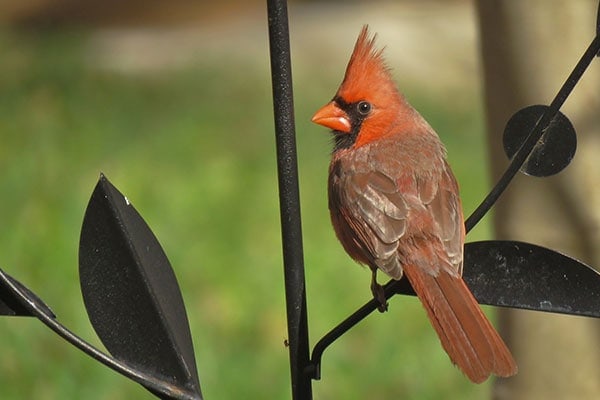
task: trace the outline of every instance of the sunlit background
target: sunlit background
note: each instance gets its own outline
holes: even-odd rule
[[[86,205],[101,171],[129,198],[160,239],[178,277],[190,320],[202,390],[206,399],[290,399],[290,386],[279,219],[266,12],[264,1],[195,2],[38,0],[30,2],[2,2],[0,12],[0,267],[29,287],[50,305],[62,323],[96,346],[103,348],[87,319],[78,284],[77,257],[79,233]],[[289,8],[298,143],[310,338],[312,343],[370,298],[368,271],[356,266],[344,253],[329,224],[325,186],[330,147],[327,131],[309,122],[313,112],[331,98],[342,78],[355,38],[365,22],[377,33],[401,90],[439,133],[448,148],[450,162],[461,184],[465,214],[471,212],[485,194],[488,185],[474,13],[469,1],[342,2],[292,1]],[[323,358],[322,380],[313,384],[315,399],[477,399],[486,396],[489,385],[473,385],[451,364],[416,299],[396,296],[386,314],[374,314],[329,348]],[[67,344],[35,319],[28,318],[0,318],[0,399],[152,399],[149,392],[101,365]],[[489,237],[486,220],[467,239]]]

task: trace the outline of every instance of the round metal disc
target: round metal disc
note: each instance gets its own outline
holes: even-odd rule
[[[576,152],[577,142],[575,129],[567,117],[563,114],[558,112],[522,166],[520,171],[526,174],[538,177],[544,177],[553,175],[563,170],[572,160]],[[503,138],[504,151],[511,160],[549,106],[542,105],[534,105],[522,109],[512,116],[505,127]]]

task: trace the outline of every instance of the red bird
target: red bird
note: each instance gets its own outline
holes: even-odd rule
[[[371,289],[375,298],[381,303],[380,311],[385,311],[387,305],[382,286],[376,282],[378,268],[397,281],[405,274],[415,291],[452,362],[457,365],[470,380],[477,383],[483,382],[491,373],[505,378],[516,374],[517,366],[505,344],[484,314],[462,278],[463,250],[465,231],[457,182],[446,160],[446,150],[434,130],[398,91],[383,58],[382,51],[374,48],[375,36],[371,37],[365,25],[357,40],[342,83],[332,101],[317,111],[311,121],[332,129],[334,146],[329,172],[328,186],[331,220],[337,236],[346,251],[356,261],[372,269]]]

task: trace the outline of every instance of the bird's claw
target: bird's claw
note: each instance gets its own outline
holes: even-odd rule
[[[378,284],[373,288],[373,293],[374,299],[378,301],[379,303],[378,307],[377,308],[379,312],[383,313],[387,311],[388,309],[388,303],[386,298],[385,295],[383,286],[382,286]]]
[[[376,277],[376,270],[372,270],[372,275],[371,290],[374,298],[379,304],[377,308],[379,312],[383,313],[388,310],[388,303],[385,294],[384,287],[377,282]]]

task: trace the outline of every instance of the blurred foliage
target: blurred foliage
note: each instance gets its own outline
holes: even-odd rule
[[[89,33],[77,31],[20,33],[0,33],[0,220],[0,266],[35,292],[51,306],[61,322],[90,342],[101,347],[87,319],[79,291],[77,272],[78,234],[86,204],[101,170],[135,205],[161,241],[179,279],[191,324],[203,392],[206,399],[284,399],[290,397],[284,300],[270,78],[264,53],[264,69],[206,61],[180,69],[139,75],[124,74],[95,68],[87,60]],[[489,385],[472,386],[448,360],[416,299],[398,296],[391,301],[389,313],[373,315],[331,347],[324,355],[323,380],[313,384],[316,399],[472,399],[484,397]],[[343,71],[337,76],[321,76],[317,64],[313,70],[297,71],[295,89],[310,332],[312,343],[369,298],[369,273],[356,266],[342,251],[329,224],[325,188],[330,141],[323,129],[309,123],[312,112],[332,96]],[[32,318],[0,318],[0,396],[4,399],[153,399],[149,393],[78,352]],[[448,147],[451,162],[461,184],[467,214],[486,193],[486,165],[481,113],[473,99],[448,102],[446,96],[423,98],[416,88],[405,88],[408,97],[438,131]],[[472,240],[488,235],[485,225],[468,238]]]

